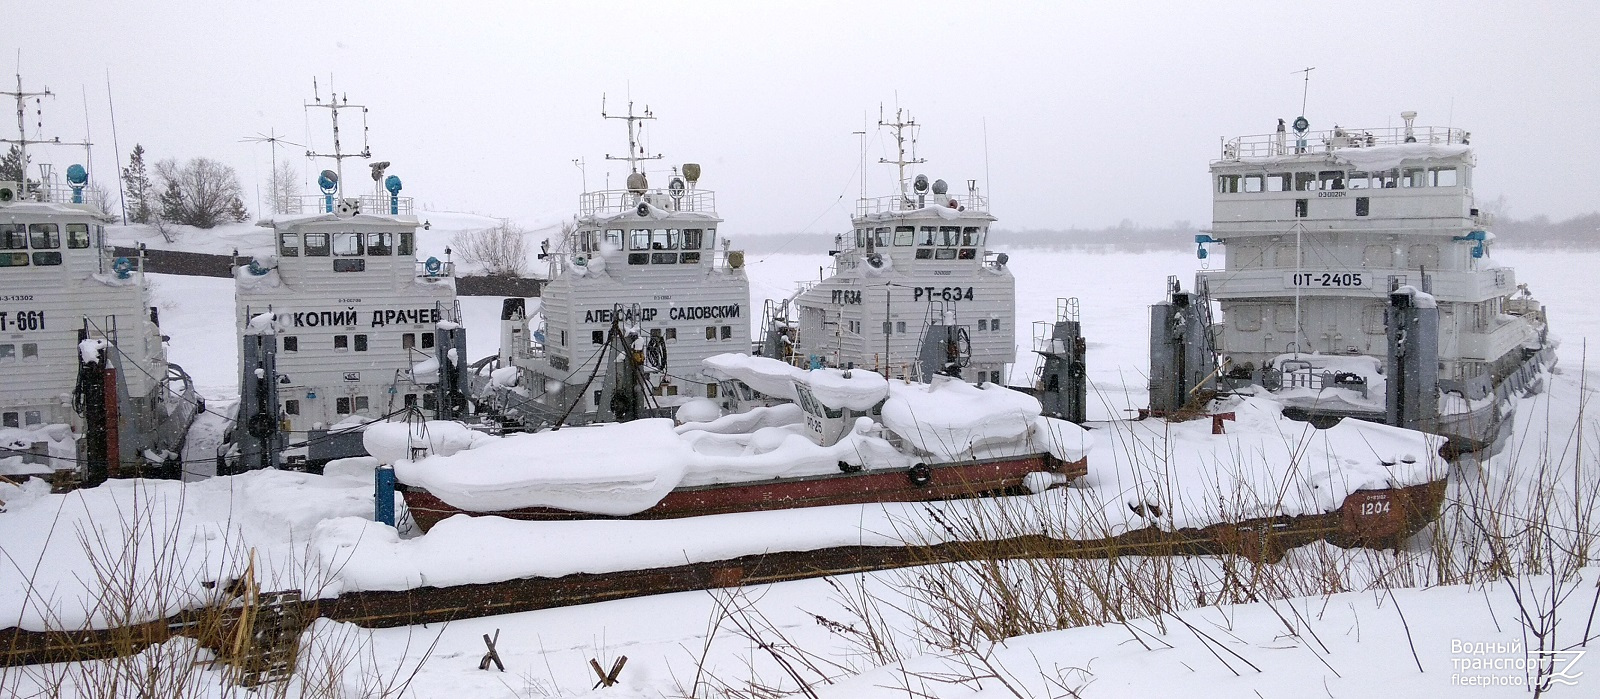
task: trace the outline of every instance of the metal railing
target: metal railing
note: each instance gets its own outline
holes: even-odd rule
[[[1339,128],[1321,131],[1310,131],[1303,135],[1292,133],[1275,133],[1241,136],[1226,140],[1222,146],[1222,160],[1230,160],[1287,155],[1325,153],[1344,148],[1358,148],[1400,145],[1408,143],[1451,145],[1469,145],[1470,133],[1463,129],[1425,126],[1369,129],[1347,129]]]
[[[428,258],[434,261],[432,265],[426,260],[414,260],[414,268],[415,276],[422,278],[437,278],[441,279],[454,277],[455,269],[453,262],[437,260],[437,258]]]
[[[953,201],[956,206],[950,207],[967,211],[988,212],[987,197],[974,193],[962,194],[951,193],[940,195],[928,193],[920,197],[916,195],[893,195],[881,197],[857,199],[856,216],[863,216],[871,214],[911,211],[933,206],[949,206]]]
[[[641,193],[628,190],[602,190],[580,194],[579,209],[580,216],[617,214],[635,210],[643,202],[655,208],[673,212],[692,212],[716,215],[714,191],[706,190],[686,190],[650,189]]]
[[[42,182],[31,179],[26,185],[13,181],[0,180],[0,189],[10,190],[13,202],[34,202],[63,204],[75,206],[92,207],[90,190],[87,186],[78,188],[81,192],[80,201],[74,201],[75,188],[70,185],[57,182],[52,179]]]
[[[374,215],[413,214],[413,198],[369,194],[354,196],[333,196],[318,194],[278,198],[268,204],[280,214],[301,214],[330,213],[337,210],[343,200],[354,200],[359,203],[360,213]]]

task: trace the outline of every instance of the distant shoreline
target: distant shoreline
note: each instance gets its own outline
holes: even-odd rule
[[[997,228],[992,230],[988,246],[992,250],[1076,250],[1091,253],[1123,253],[1193,251],[1194,237],[1201,229],[1187,222],[1178,222],[1166,227],[1148,227],[1125,222],[1117,226],[1093,229],[1041,230],[1012,230]],[[1509,250],[1600,250],[1600,211],[1557,221],[1541,216],[1525,219],[1502,218],[1487,228],[1495,234],[1495,243]],[[833,234],[829,233],[739,235],[735,242],[740,248],[753,255],[790,254],[826,254],[833,246]]]

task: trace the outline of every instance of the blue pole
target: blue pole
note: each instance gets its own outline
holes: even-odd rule
[[[375,471],[375,521],[391,526],[395,525],[394,495],[396,479],[393,467],[389,465],[380,465]]]

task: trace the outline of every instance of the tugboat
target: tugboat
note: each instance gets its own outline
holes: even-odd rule
[[[402,180],[386,172],[390,162],[370,163],[374,192],[358,195],[347,191],[342,165],[346,158],[372,158],[365,140],[367,108],[337,96],[325,103],[318,97],[307,109],[328,109],[333,125],[332,153],[307,152],[307,158],[331,158],[335,168],[321,172],[318,181],[322,193],[283,203],[287,212],[263,218],[258,225],[273,229],[276,254],[235,261],[237,320],[241,344],[241,398],[236,433],[239,457],[219,464],[223,473],[287,466],[316,467],[332,459],[365,455],[359,428],[366,423],[415,409],[431,419],[458,419],[468,410],[465,335],[456,294],[453,264],[448,260],[416,258],[416,231],[419,226],[411,198],[399,196]],[[344,111],[360,111],[364,146],[358,153],[342,150],[339,120]]]
[[[1492,443],[1510,427],[1506,398],[1541,388],[1541,369],[1554,363],[1555,340],[1549,335],[1544,310],[1510,269],[1492,259],[1491,218],[1474,205],[1471,136],[1465,129],[1416,126],[1416,112],[1406,111],[1399,128],[1311,130],[1304,116],[1272,133],[1228,139],[1210,169],[1215,184],[1213,229],[1196,237],[1199,258],[1206,259],[1209,245],[1222,244],[1227,250],[1225,268],[1199,272],[1193,292],[1184,292],[1169,280],[1169,299],[1157,307],[1152,323],[1152,408],[1172,411],[1209,391],[1266,393],[1285,405],[1286,413],[1324,424],[1348,416],[1444,434],[1456,448],[1473,449]],[[1182,335],[1194,338],[1199,351],[1167,351]],[[1219,302],[1224,322],[1209,323],[1210,301]],[[1190,333],[1180,328],[1187,319],[1191,328],[1210,326],[1206,333]]]
[[[648,108],[637,116],[630,101],[626,115],[601,114],[603,118],[627,123],[628,154],[605,158],[628,163],[626,189],[585,192],[580,198],[578,215],[554,246],[540,254],[550,267],[537,312],[529,313],[521,299],[508,299],[502,318],[502,347],[497,370],[479,366],[477,394],[491,409],[524,430],[669,415],[678,405],[695,398],[718,398],[719,381],[703,372],[702,361],[711,356],[750,348],[749,291],[742,250],[731,250],[727,236],[720,237],[714,192],[698,188],[702,168],[693,162],[671,170],[665,188],[652,187],[641,164],[663,156],[646,154],[639,145],[643,122],[656,119]]]
[[[1015,285],[1004,253],[993,253],[986,247],[988,229],[995,220],[975,180],[967,180],[967,193],[954,193],[943,179],[931,181],[924,175],[908,176],[908,167],[927,162],[915,155],[918,122],[898,110],[893,122],[880,118],[879,126],[892,129],[897,147],[896,159],[879,161],[896,166],[898,192],[889,196],[859,199],[849,235],[836,236],[832,273],[823,281],[806,286],[796,297],[766,308],[762,354],[808,367],[866,367],[890,377],[927,381],[935,374],[953,375],[974,382],[1004,383],[1007,366],[1014,361]]]
[[[28,100],[54,95],[48,90],[25,92],[19,74],[16,91],[0,92],[16,101],[19,131],[16,139],[0,139],[11,147],[19,167],[0,176],[0,240],[0,475],[45,477],[60,487],[97,484],[110,477],[180,477],[183,440],[202,403],[183,368],[168,362],[156,307],[152,303],[141,256],[116,258],[104,237],[105,212],[85,198],[90,173],[79,163],[66,167],[64,184],[51,164],[39,164],[37,180],[28,174],[29,145],[91,145],[29,138],[24,123]]]

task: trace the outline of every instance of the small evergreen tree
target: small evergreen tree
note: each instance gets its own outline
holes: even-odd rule
[[[152,213],[151,200],[152,184],[144,160],[145,149],[137,143],[130,156],[128,165],[122,172],[129,213],[129,220],[135,223],[148,224]]]
[[[241,198],[237,196],[233,196],[228,206],[227,216],[235,222],[241,223],[246,222],[249,218],[249,212]]]
[[[21,148],[16,145],[12,145],[9,150],[0,160],[0,181],[22,182],[26,173],[26,167],[28,163],[23,162]],[[26,189],[30,191],[36,190],[39,184],[37,180],[27,180]],[[31,157],[27,160],[31,162]]]
[[[187,218],[184,203],[184,199],[181,186],[176,179],[167,179],[165,188],[158,197],[158,201],[160,208],[160,217],[167,222],[178,223],[185,223]]]

